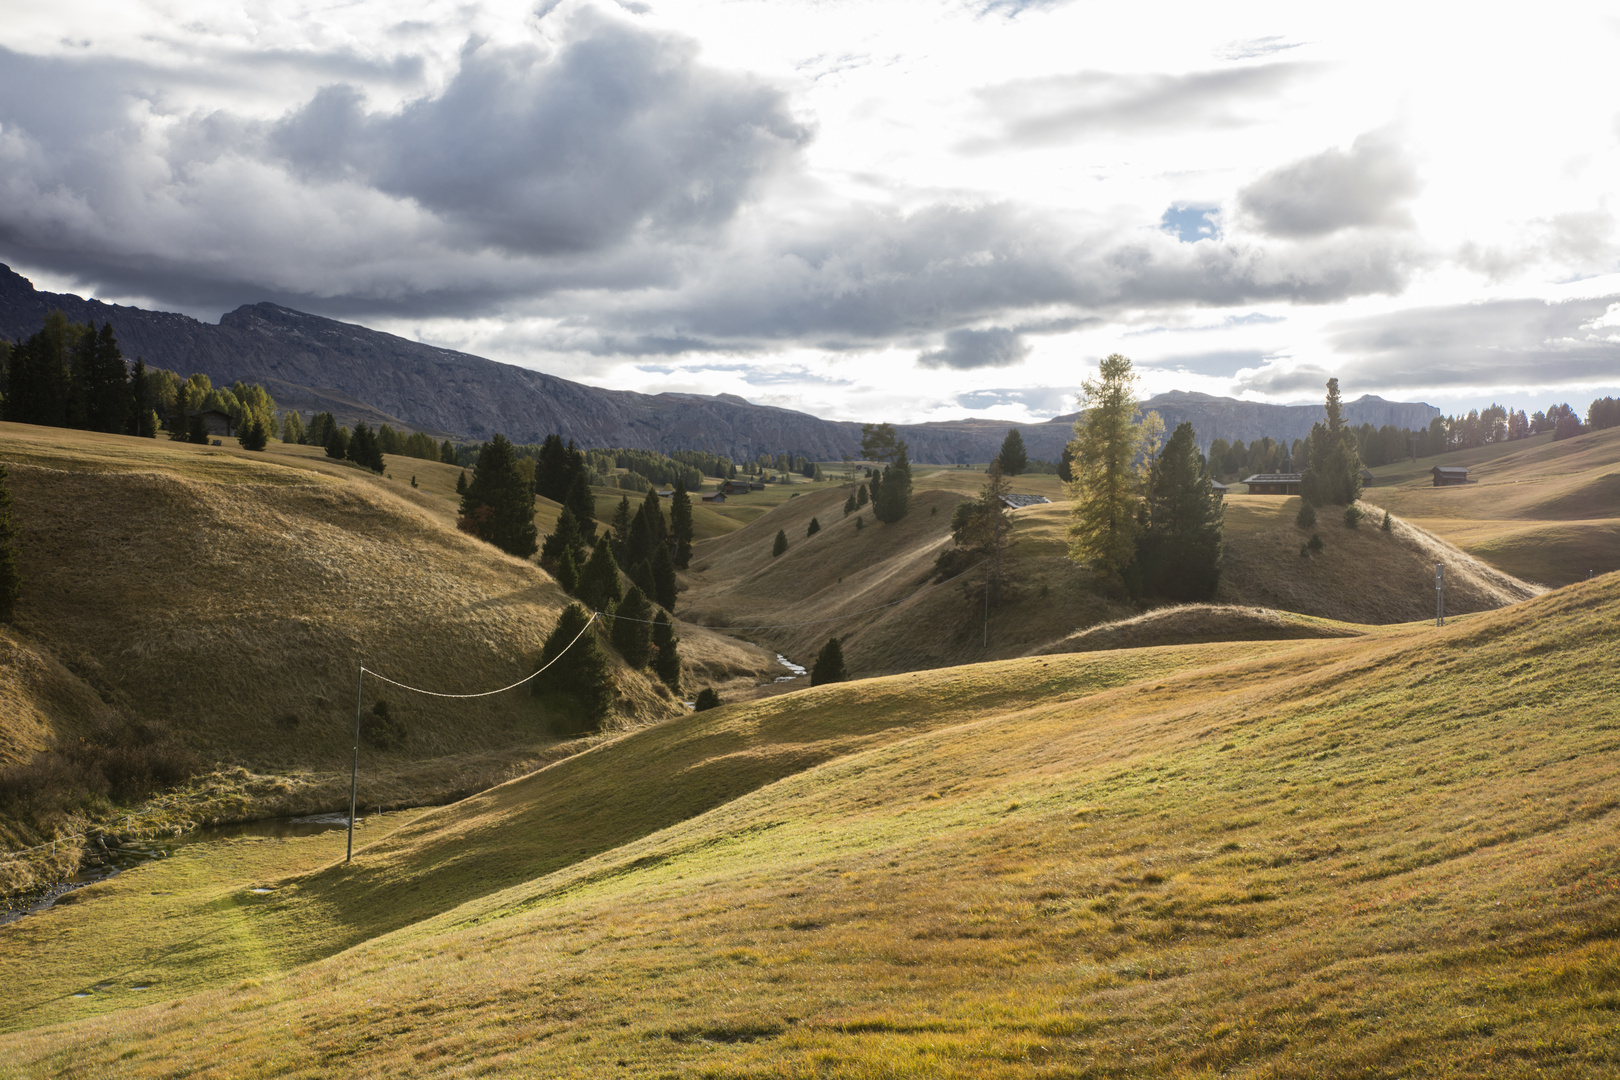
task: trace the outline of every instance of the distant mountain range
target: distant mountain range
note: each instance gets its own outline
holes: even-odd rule
[[[455,438],[481,440],[500,432],[520,443],[537,442],[555,431],[585,447],[704,450],[744,461],[764,452],[801,454],[822,462],[859,454],[860,425],[748,402],[732,395],[648,394],[603,389],[266,303],[241,306],[213,325],[181,315],[38,291],[28,280],[0,263],[0,335],[14,342],[37,332],[50,310],[61,310],[71,322],[110,322],[126,356],[185,375],[200,371],[218,385],[240,380],[264,384],[283,408],[332,412],[343,424],[363,420]],[[1322,406],[1278,406],[1177,391],[1153,397],[1143,407],[1158,411],[1169,429],[1191,420],[1204,447],[1214,439],[1299,438],[1325,414]],[[1003,420],[968,419],[896,427],[916,462],[981,463],[995,456],[1011,424]],[[1417,428],[1439,413],[1430,405],[1392,402],[1369,396],[1345,404],[1346,420]],[[1030,457],[1056,461],[1072,433],[1075,414],[1019,426]]]

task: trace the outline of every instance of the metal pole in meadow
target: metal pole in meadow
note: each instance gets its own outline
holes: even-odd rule
[[[352,861],[352,846],[354,822],[356,807],[358,757],[360,741],[361,709],[364,670],[363,664],[358,667],[357,676],[357,697],[355,734],[351,772],[351,802],[348,820],[348,832],[346,862]]]
[[[1444,571],[1443,564],[1437,562],[1435,571],[1436,609],[1436,627],[1444,627]]]

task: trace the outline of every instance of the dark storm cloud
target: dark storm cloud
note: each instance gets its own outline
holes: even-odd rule
[[[965,142],[961,148],[971,153],[1059,144],[1093,133],[1141,133],[1145,131],[1237,126],[1245,121],[1240,107],[1273,96],[1310,69],[1309,65],[1279,62],[1238,68],[1203,71],[1181,75],[1093,72],[1015,81],[981,89],[977,95],[1001,125],[998,134]]]
[[[926,368],[949,368],[964,370],[991,367],[1005,367],[1021,363],[1031,350],[1014,331],[1000,327],[992,327],[985,330],[957,329],[946,332],[943,349],[918,354],[917,364]]]
[[[1239,193],[1240,205],[1268,235],[1294,238],[1315,237],[1356,226],[1411,227],[1412,222],[1403,204],[1419,191],[1417,172],[1396,146],[1382,135],[1369,134],[1359,137],[1348,152],[1334,148],[1268,173]]]
[[[782,93],[748,79],[698,68],[693,44],[606,19],[576,14],[576,37],[555,54],[539,47],[469,48],[455,77],[442,94],[412,103],[398,113],[368,114],[360,94],[349,86],[329,87],[274,129],[269,142],[296,168],[315,179],[351,178],[386,193],[411,199],[445,221],[464,226],[476,242],[515,252],[544,254],[595,249],[621,240],[638,227],[674,231],[712,227],[730,217],[762,175],[783,162],[809,139],[807,130],[789,117]]]

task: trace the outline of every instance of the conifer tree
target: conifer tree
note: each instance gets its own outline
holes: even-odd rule
[[[847,518],[852,513],[857,509],[858,505],[855,493],[851,492],[846,501],[843,508],[843,516]]]
[[[671,501],[670,526],[671,537],[675,546],[673,561],[675,567],[683,569],[689,567],[695,535],[690,498],[684,481],[677,480]]]
[[[1135,555],[1140,480],[1134,466],[1143,441],[1130,359],[1114,353],[1100,362],[1098,378],[1083,381],[1083,413],[1075,424],[1074,455],[1071,468],[1076,478],[1069,488],[1073,503],[1070,528],[1070,557],[1091,567],[1101,580],[1118,584]]]
[[[571,480],[567,452],[560,436],[556,434],[548,434],[543,441],[536,459],[535,472],[535,491],[538,496],[561,503],[567,500]]]
[[[867,485],[865,483],[858,485],[856,493],[856,509],[868,505],[869,498]]]
[[[192,413],[187,428],[187,442],[198,445],[207,445],[209,441],[209,432],[206,421],[201,411]],[[339,433],[346,435],[340,428]]]
[[[1313,424],[1308,444],[1307,461],[1301,480],[1301,495],[1315,506],[1353,504],[1362,494],[1361,463],[1358,441],[1354,430],[1343,423],[1340,391],[1337,378],[1329,378],[1325,406],[1327,422]]]
[[[440,445],[439,450],[439,460],[443,463],[452,465],[456,464],[456,453],[454,448],[449,440],[445,438]]]
[[[468,485],[468,480],[466,471],[464,469],[460,471],[455,487],[455,491],[458,496],[465,495]]]
[[[912,479],[907,446],[904,441],[899,441],[895,461],[884,469],[881,487],[874,494],[873,501],[874,516],[886,524],[892,524],[902,519],[908,511],[912,488]]]
[[[650,595],[656,592],[656,588],[650,559],[643,559],[636,563],[627,571],[627,575],[633,584],[642,589],[643,593]]]
[[[131,370],[128,386],[128,410],[125,430],[129,434],[139,437],[155,437],[156,429],[148,420],[152,413],[152,395],[149,377],[142,356],[137,358]]]
[[[461,498],[461,515],[457,526],[519,558],[527,558],[537,551],[537,531],[534,521],[534,493],[530,482],[520,469],[512,444],[501,434],[497,434],[481,448],[473,476]]]
[[[20,588],[20,577],[16,559],[15,541],[16,531],[12,523],[12,499],[9,486],[9,473],[4,463],[0,461],[0,621],[8,622],[12,620]]]
[[[571,509],[565,505],[559,515],[556,527],[552,533],[547,536],[541,548],[540,554],[543,561],[549,564],[559,562],[565,552],[573,552],[576,562],[587,554],[588,546]]]
[[[884,478],[881,469],[873,468],[867,483],[870,493],[871,501],[876,517],[876,510],[881,494],[881,488]]]
[[[587,630],[591,617],[579,604],[570,604],[562,613],[556,626],[543,645],[538,666],[545,669],[530,683],[536,695],[557,695],[569,700],[583,713],[587,729],[596,730],[612,709],[615,687],[611,663],[594,630]]]
[[[693,712],[700,712],[719,707],[723,704],[717,690],[711,687],[706,687],[698,693],[694,701]]]
[[[59,310],[46,314],[42,329],[21,343],[13,350],[9,365],[4,418],[16,422],[54,426],[67,426],[70,389],[69,356],[82,328],[73,326]]]
[[[1005,438],[997,458],[1004,475],[1015,476],[1026,470],[1028,463],[1027,452],[1020,431],[1016,428],[1010,428]]]
[[[376,435],[364,421],[359,421],[350,437],[346,452],[348,460],[379,474],[384,471],[385,465],[380,447]]]
[[[563,501],[568,508],[572,510],[584,541],[589,544],[594,544],[596,534],[595,499],[590,489],[585,471],[581,470],[574,473],[564,497]]]
[[[678,639],[675,635],[673,625],[664,611],[660,610],[655,613],[652,631],[652,642],[655,649],[654,670],[662,682],[672,691],[679,692],[680,670],[680,659],[678,653]]]
[[[660,546],[668,542],[669,535],[668,524],[663,514],[662,501],[654,487],[649,486],[642,504],[642,509],[647,519],[652,543]]]
[[[347,457],[350,438],[348,431],[336,424],[334,417],[331,423],[326,426],[323,443],[328,458],[341,460]]]
[[[296,410],[288,410],[282,415],[281,436],[283,444],[298,444],[304,441],[305,429],[301,416]]]
[[[779,556],[788,549],[788,543],[784,530],[779,530],[773,542],[772,555],[775,557]]]
[[[88,328],[84,340],[93,340],[91,371],[91,383],[86,392],[88,407],[88,427],[92,430],[111,433],[125,433],[130,421],[131,403],[127,369],[111,324],[107,321],[97,333]]]
[[[1183,421],[1164,446],[1150,475],[1145,527],[1139,536],[1137,558],[1128,576],[1137,591],[1180,601],[1202,601],[1213,594],[1220,576],[1223,550],[1223,507],[1214,494],[1208,472],[1201,461],[1192,424]]]
[[[819,652],[811,671],[811,686],[815,686],[848,680],[840,640],[836,637],[831,637]]]
[[[820,529],[819,520],[813,516],[807,528],[807,538],[816,534]]]
[[[618,566],[613,557],[611,546],[606,537],[599,537],[589,561],[580,573],[579,596],[592,610],[607,612],[623,598]]]
[[[651,658],[653,607],[639,586],[633,585],[615,611],[612,624],[611,638],[615,647],[630,667],[638,670],[646,667]]]
[[[651,574],[653,586],[652,597],[666,610],[673,611],[677,597],[677,579],[674,563],[667,546],[661,545],[655,552],[651,565]]]
[[[555,576],[560,588],[569,595],[577,595],[579,591],[580,577],[580,569],[575,550],[569,547],[564,547],[561,554],[558,558]]]
[[[240,446],[251,451],[263,451],[268,443],[269,434],[265,429],[262,419],[257,412],[249,412],[244,418],[238,430],[238,441]]]

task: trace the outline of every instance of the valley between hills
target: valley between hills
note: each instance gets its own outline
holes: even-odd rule
[[[1224,573],[1214,604],[1144,610],[1102,593],[1066,555],[1067,504],[1054,476],[1018,476],[1013,490],[1054,500],[1013,511],[1003,601],[987,613],[978,570],[939,580],[954,507],[984,485],[979,468],[918,467],[910,513],[890,526],[845,513],[840,481],[779,485],[694,511],[697,548],[678,592],[681,694],[615,658],[615,719],[590,736],[561,734],[526,691],[458,702],[375,688],[410,727],[403,746],[362,753],[355,860],[345,863],[341,833],[202,844],[71,893],[51,911],[0,927],[0,1075],[177,1076],[447,1075],[712,1077],[1598,1075],[1620,1071],[1619,729],[1609,688],[1620,603],[1620,428],[1553,442],[1549,435],[1376,469],[1360,529],[1323,521],[1324,551],[1303,557],[1293,497],[1228,495]],[[450,694],[522,680],[569,599],[547,572],[455,530],[457,467],[395,456],[379,476],[291,444],[259,452],[0,423],[24,588],[13,627],[0,628],[0,765],[134,717],[164,729],[207,767],[144,804],[83,811],[60,831],[146,837],[214,823],[347,809],[356,664]],[[832,635],[841,638],[851,681],[811,687],[778,660],[807,666]],[[0,868],[13,888],[59,876],[91,839]],[[39,820],[0,819],[7,852],[50,841]],[[1429,467],[1466,463],[1476,485],[1432,488]],[[1434,626],[1434,564],[1446,567],[1447,626]],[[694,714],[682,700],[706,687],[725,704]],[[561,508],[540,499],[535,523],[549,533]],[[623,493],[595,491],[603,526]]]

